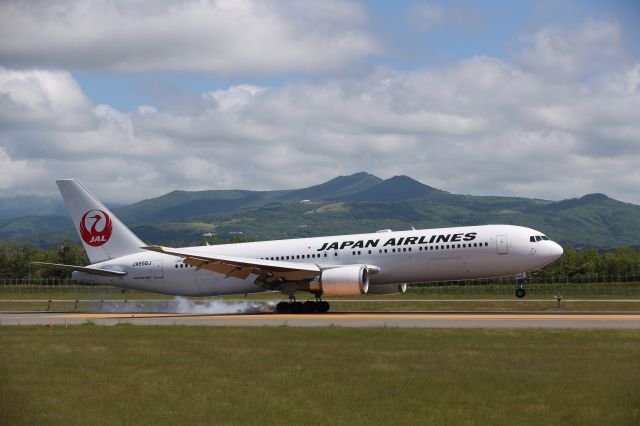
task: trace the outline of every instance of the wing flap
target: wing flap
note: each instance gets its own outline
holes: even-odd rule
[[[184,258],[184,263],[203,269],[209,270],[226,275],[244,279],[253,274],[258,275],[263,279],[270,281],[281,278],[290,281],[298,281],[312,278],[320,274],[320,269],[316,264],[274,261],[262,259],[222,255],[206,253],[191,249],[181,249],[157,246],[146,246],[145,249]]]
[[[183,262],[186,264],[194,266],[200,269],[204,269],[223,274],[226,276],[231,276],[243,279],[247,278],[252,273],[260,274],[259,269],[234,265],[219,262],[205,261],[204,260],[191,257],[186,257]]]

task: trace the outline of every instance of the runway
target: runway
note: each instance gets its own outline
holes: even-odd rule
[[[138,325],[222,326],[279,326],[302,327],[325,327],[329,326],[352,327],[442,328],[560,328],[583,329],[640,329],[640,313],[635,312],[623,313],[518,313],[451,313],[414,312],[398,313],[364,313],[292,314],[259,314],[243,315],[233,314],[219,315],[197,314],[143,313],[99,313],[41,312],[0,312],[0,325],[29,325],[62,326],[92,323],[99,325],[114,325],[124,323]]]

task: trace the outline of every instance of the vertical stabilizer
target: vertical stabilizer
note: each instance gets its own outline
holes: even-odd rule
[[[143,251],[141,247],[146,245],[139,239],[114,215],[99,201],[94,197],[78,182],[74,179],[64,179],[56,181],[65,204],[91,263],[95,263]]]

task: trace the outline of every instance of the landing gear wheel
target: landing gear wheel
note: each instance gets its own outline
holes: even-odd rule
[[[321,301],[317,303],[318,307],[318,312],[320,313],[324,313],[328,312],[330,308],[330,304],[328,302],[324,301]]]
[[[291,312],[295,314],[299,314],[303,312],[303,304],[300,302],[294,302],[290,304],[291,306]]]
[[[309,301],[305,301],[303,305],[303,309],[304,313],[313,313],[317,312],[318,308],[317,304],[315,301],[307,300]]]
[[[279,302],[276,306],[276,313],[283,314],[290,313],[291,311],[291,304],[287,302]]]
[[[525,289],[521,288],[518,288],[515,293],[516,297],[520,298],[524,298],[526,296],[526,292]]]

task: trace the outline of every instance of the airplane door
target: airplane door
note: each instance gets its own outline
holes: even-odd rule
[[[154,278],[163,278],[163,265],[162,261],[158,260],[157,260],[155,261],[154,262],[154,272],[153,274]]]
[[[497,247],[497,254],[508,254],[508,247],[507,236],[505,235],[499,235],[496,237]]]

